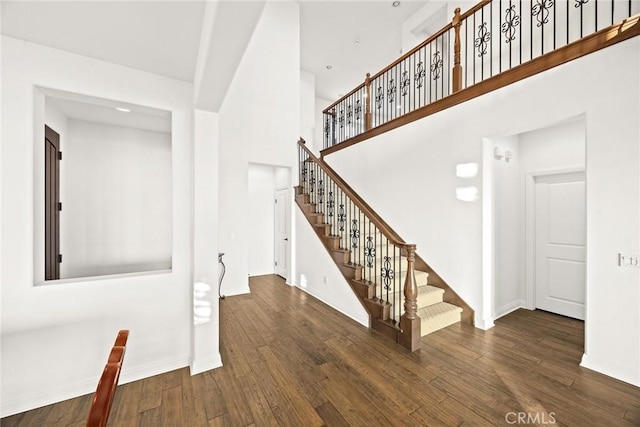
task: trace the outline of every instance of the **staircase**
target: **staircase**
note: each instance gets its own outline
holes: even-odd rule
[[[420,347],[420,337],[465,319],[472,323],[472,311],[415,253],[415,245],[406,243],[326,164],[307,149],[303,140],[299,140],[299,184],[296,188],[296,202],[322,242],[334,261],[369,314],[369,326],[414,351]]]

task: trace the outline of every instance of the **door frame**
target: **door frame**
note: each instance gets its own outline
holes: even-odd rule
[[[557,169],[536,171],[526,173],[525,178],[525,298],[526,308],[532,310],[536,310],[535,291],[536,243],[535,239],[536,225],[535,210],[536,206],[535,189],[536,178],[552,175],[558,175],[583,172],[585,175],[585,187],[587,183],[586,167],[582,166],[577,167],[561,168]],[[587,302],[585,299],[585,320],[586,322]],[[585,256],[585,270],[588,268]],[[588,251],[588,245],[585,245],[585,251]],[[585,208],[585,218],[587,213]],[[586,196],[585,193],[585,199],[587,204]]]

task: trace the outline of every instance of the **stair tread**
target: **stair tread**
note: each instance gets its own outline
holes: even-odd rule
[[[444,290],[440,288],[426,284],[423,284],[418,286],[418,295],[431,293],[444,294]],[[399,294],[404,292],[403,288],[402,290],[397,291],[396,294]]]
[[[450,313],[462,313],[462,308],[446,302],[440,302],[419,309],[418,314],[421,318],[426,319]]]
[[[443,289],[425,284],[426,285],[418,286],[417,304],[419,308],[420,308],[443,301],[444,291]],[[395,300],[394,296],[391,292],[388,297],[390,301],[399,301],[404,304],[404,290],[402,289],[395,293]],[[384,299],[386,299],[386,295],[383,295]]]
[[[454,305],[444,302],[439,303],[420,308],[417,312],[421,319],[421,336],[424,336],[441,329],[459,322],[461,318],[462,309]]]

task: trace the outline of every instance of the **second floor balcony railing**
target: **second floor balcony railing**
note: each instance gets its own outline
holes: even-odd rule
[[[464,13],[456,9],[452,21],[439,31],[374,75],[367,74],[364,82],[323,111],[324,149],[330,149],[365,134],[397,119],[406,118],[459,92],[563,48],[618,26],[611,34],[617,34],[633,26],[637,32],[640,1],[634,0],[484,0]],[[536,72],[546,69],[542,66]]]

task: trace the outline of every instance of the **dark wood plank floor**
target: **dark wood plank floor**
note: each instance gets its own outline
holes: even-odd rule
[[[604,426],[640,426],[640,389],[579,367],[583,350],[584,330],[582,322],[539,311],[519,310],[497,321],[494,328],[485,332],[466,325],[454,325],[423,338],[423,349],[412,354],[361,326],[296,288],[290,288],[274,275],[251,278],[251,295],[229,297],[221,302],[221,349],[224,367],[194,376],[186,368],[118,387],[110,422],[110,426],[321,426],[477,426],[518,425],[517,421],[527,421],[529,425]],[[83,426],[91,396],[84,396],[3,419],[1,427],[52,426]]]

